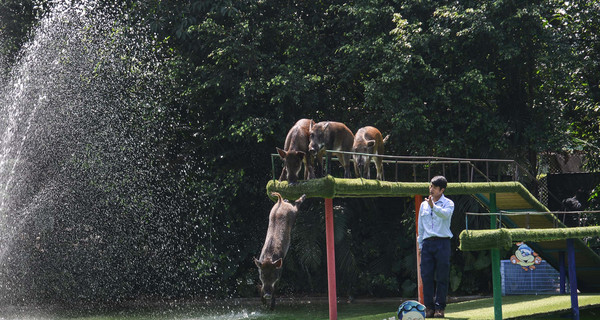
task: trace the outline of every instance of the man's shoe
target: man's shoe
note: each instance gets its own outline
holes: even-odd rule
[[[435,310],[434,317],[437,318],[444,318],[444,310]]]
[[[434,310],[432,309],[426,309],[425,318],[433,318],[434,316]]]

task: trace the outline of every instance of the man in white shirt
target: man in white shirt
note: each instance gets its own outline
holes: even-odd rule
[[[426,318],[436,317],[443,318],[446,305],[446,298],[448,290],[450,265],[451,239],[453,235],[450,229],[452,215],[454,210],[454,202],[443,195],[448,182],[444,176],[436,176],[431,181],[429,188],[429,197],[425,198],[420,207],[418,226],[418,235],[419,253],[421,257],[421,276],[423,287],[424,304],[426,308]]]

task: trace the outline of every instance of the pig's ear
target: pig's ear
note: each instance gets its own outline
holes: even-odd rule
[[[372,147],[374,146],[376,141],[374,140],[369,140],[368,142],[367,140],[367,145],[368,147]]]
[[[277,147],[276,148],[278,153],[281,158],[284,159],[286,156],[287,155],[285,151]]]
[[[274,265],[276,269],[278,269],[282,267],[282,258],[280,258],[274,262],[273,265]]]
[[[261,263],[259,260],[254,257],[253,259],[255,264],[256,264],[256,266],[260,268],[262,264]]]

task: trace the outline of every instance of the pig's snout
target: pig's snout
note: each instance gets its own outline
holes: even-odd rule
[[[319,144],[317,140],[311,140],[311,141],[308,147],[309,151],[309,152],[313,157],[316,156],[316,155],[321,147],[320,142]]]
[[[271,295],[266,295],[262,297],[263,305],[269,309],[270,310],[274,310],[275,304],[275,300],[273,296]]]
[[[366,162],[364,158],[360,156],[356,156],[358,157],[354,157],[354,160],[356,164],[359,168],[362,168],[365,164]]]
[[[275,309],[274,308],[275,300],[273,295],[271,294],[273,293],[264,293],[261,298],[263,305],[271,310]]]

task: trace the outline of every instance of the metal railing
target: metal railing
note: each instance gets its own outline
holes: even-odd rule
[[[463,164],[467,168],[466,173],[466,179],[464,182],[473,182],[476,173],[480,174],[486,181],[491,182],[489,170],[491,163],[508,165],[512,167],[512,180],[515,181],[519,178],[519,167],[516,161],[507,159],[488,159],[466,158],[441,157],[425,156],[405,156],[383,155],[360,153],[339,151],[327,150],[328,155],[332,153],[369,156],[374,158],[378,157],[383,159],[383,163],[388,164],[394,164],[395,172],[395,181],[398,181],[398,171],[399,165],[408,165],[412,166],[413,176],[413,182],[417,182],[417,165],[424,165],[427,169],[427,181],[431,180],[431,170],[433,165],[442,165],[441,174],[446,176],[446,165],[456,165],[457,182],[463,182],[462,178],[463,172],[462,168]],[[485,174],[481,169],[477,168],[476,163],[485,163]]]
[[[502,159],[453,158],[449,157],[419,156],[405,156],[383,155],[341,151],[327,150],[327,155],[325,158],[324,175],[332,173],[331,166],[332,161],[338,161],[340,160],[332,156],[333,153],[344,154],[370,156],[374,162],[374,158],[382,158],[384,164],[389,168],[390,164],[394,166],[394,181],[400,181],[399,170],[401,166],[412,166],[412,181],[417,182],[419,174],[417,173],[418,166],[423,166],[427,171],[427,182],[432,178],[432,168],[437,165],[441,165],[441,170],[436,173],[446,176],[448,173],[452,173],[452,169],[447,167],[455,165],[456,182],[472,182],[478,177],[488,182],[494,181],[490,177],[490,164],[496,165],[496,173],[505,177],[510,176],[512,181],[517,181],[524,169],[514,160]],[[275,169],[275,159],[280,157],[278,154],[271,154],[273,180],[276,180]],[[499,165],[504,165],[504,171],[498,168]],[[481,163],[481,167],[477,166]],[[497,181],[502,179],[499,177]],[[482,168],[484,164],[485,168]]]
[[[469,216],[495,216],[499,223],[497,225],[502,229],[502,216],[526,216],[526,229],[530,229],[530,224],[529,217],[538,215],[578,215],[578,227],[585,226],[585,221],[581,219],[582,214],[600,214],[600,211],[557,211],[539,212],[535,211],[527,212],[526,211],[512,212],[500,210],[499,212],[485,212],[481,213],[465,212],[465,230],[468,230],[469,225],[468,220]],[[558,220],[554,220],[554,228],[558,228]]]

